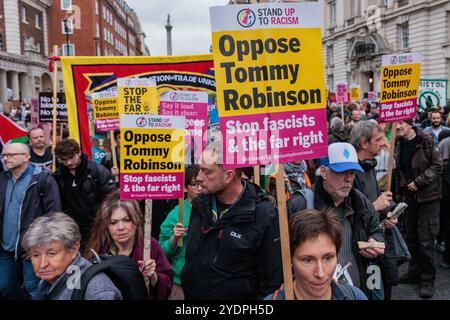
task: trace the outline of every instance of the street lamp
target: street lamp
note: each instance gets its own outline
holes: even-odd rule
[[[69,20],[67,16],[63,19],[64,26],[64,30],[66,34],[66,55],[69,56],[69,29],[68,24]]]

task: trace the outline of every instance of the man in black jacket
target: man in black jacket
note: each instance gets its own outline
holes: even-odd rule
[[[35,275],[29,260],[23,257],[23,250],[20,244],[24,233],[33,220],[47,213],[61,210],[61,202],[57,185],[54,179],[46,172],[35,174],[35,166],[29,163],[30,159],[30,151],[27,145],[20,143],[12,143],[5,146],[1,154],[8,171],[0,172],[0,298],[15,299],[24,298],[26,293],[33,298],[39,280]]]
[[[355,188],[362,192],[372,202],[375,210],[386,219],[390,209],[396,204],[392,201],[392,191],[380,192],[375,172],[375,168],[377,164],[375,157],[379,155],[385,145],[385,140],[383,130],[376,122],[370,121],[361,121],[353,127],[350,137],[350,141],[357,151],[358,160],[364,172],[357,171],[354,184]],[[387,219],[385,223],[386,250],[381,262],[383,278],[383,291],[385,300],[390,300],[392,286],[397,285],[399,281],[397,261],[395,253],[394,241],[391,228],[395,227],[397,223],[397,219]]]
[[[257,186],[241,179],[239,169],[227,170],[222,166],[220,145],[208,145],[202,156],[202,161],[197,179],[203,188],[203,193],[193,200],[188,232],[185,265],[182,274],[182,287],[187,299],[215,299],[228,300],[261,299],[276,290],[283,281],[278,217],[266,194]]]
[[[57,158],[61,165],[54,174],[54,176],[58,184],[63,205],[63,210],[76,221],[79,226],[82,237],[81,247],[83,252],[85,243],[88,239],[91,225],[95,217],[96,212],[102,201],[106,195],[116,189],[116,185],[107,169],[94,161],[88,159],[86,155],[81,153],[79,144],[74,139],[65,139],[56,144],[55,153]]]

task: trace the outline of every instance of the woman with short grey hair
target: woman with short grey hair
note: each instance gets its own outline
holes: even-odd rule
[[[34,220],[29,227],[22,240],[22,246],[27,252],[31,260],[35,273],[41,280],[37,290],[36,299],[45,300],[70,300],[74,289],[77,286],[76,279],[80,279],[82,274],[92,265],[89,261],[81,257],[79,252],[81,237],[78,226],[74,220],[64,213],[57,212],[44,215]],[[122,300],[121,293],[105,273],[99,273],[92,278],[88,284],[84,300]]]

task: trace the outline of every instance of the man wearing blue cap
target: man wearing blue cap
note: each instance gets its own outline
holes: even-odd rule
[[[329,163],[321,167],[314,192],[314,208],[318,210],[331,207],[335,209],[343,225],[342,245],[338,255],[338,266],[335,273],[343,275],[338,280],[349,283],[363,290],[366,295],[371,298],[372,289],[379,289],[381,285],[381,274],[372,274],[376,268],[369,268],[369,262],[384,254],[384,249],[379,246],[371,245],[364,249],[359,249],[358,242],[362,241],[370,243],[384,242],[384,235],[379,226],[379,217],[372,204],[366,196],[354,188],[355,171],[363,171],[359,164],[355,148],[350,143],[334,143],[329,145],[328,149]],[[373,281],[368,282],[369,275]],[[297,208],[298,211],[305,208]]]

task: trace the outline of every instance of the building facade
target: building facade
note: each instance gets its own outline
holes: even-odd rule
[[[323,5],[324,14],[323,41],[323,48],[327,86],[330,91],[335,91],[335,84],[339,82],[360,85],[362,94],[366,97],[369,91],[380,91],[380,80],[381,58],[384,54],[416,52],[422,54],[421,79],[448,79],[450,72],[450,0],[319,0]]]
[[[145,41],[145,34],[142,29],[136,14],[127,4],[124,0],[54,0],[49,15],[49,21],[50,29],[54,31],[50,33],[50,41],[51,45],[59,45],[61,55],[94,56],[131,56],[142,55],[146,53],[144,41]]]
[[[57,45],[59,49],[58,55],[97,56],[125,56],[146,55],[150,54],[145,44],[145,35],[135,11],[130,8],[124,0],[0,0],[0,102],[13,101],[30,103],[32,98],[37,98],[39,92],[52,91],[52,76],[48,71],[48,57],[53,55],[53,46]],[[58,90],[64,90],[61,74],[59,76]]]
[[[0,0],[0,102],[16,100],[30,103],[32,97],[37,96],[38,92],[52,89],[50,76],[48,72],[48,65],[46,57],[46,53],[48,48],[48,37],[47,12],[53,2],[49,0]]]

